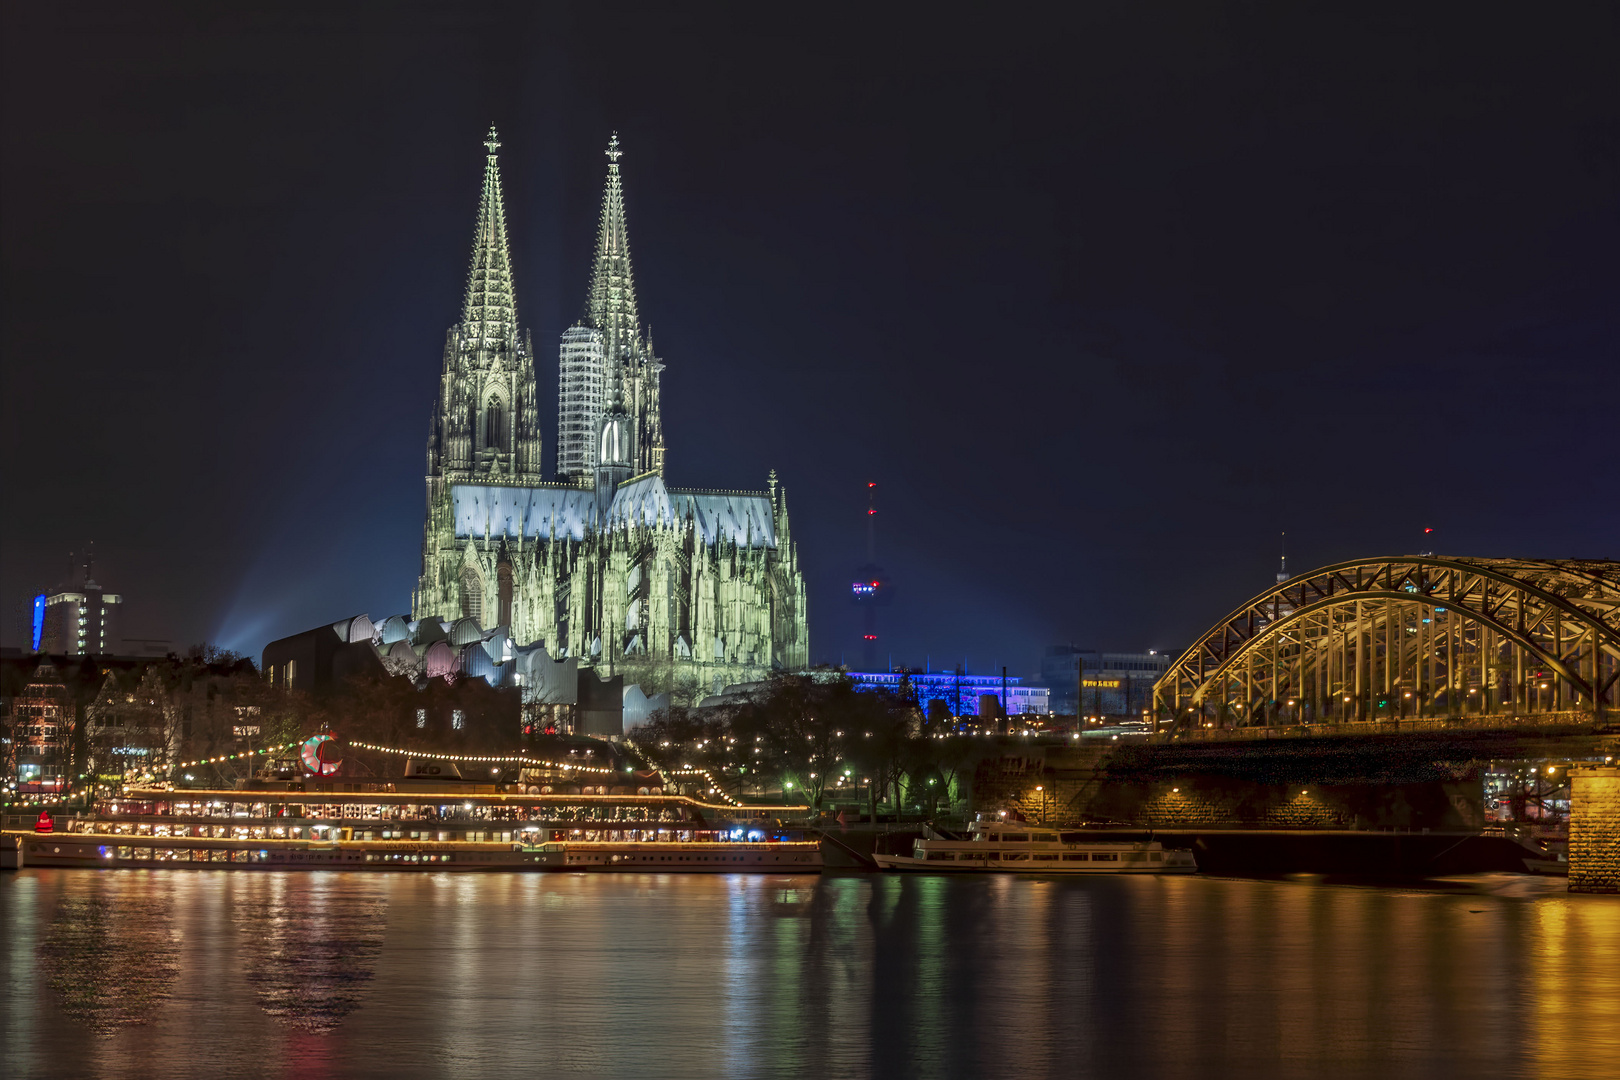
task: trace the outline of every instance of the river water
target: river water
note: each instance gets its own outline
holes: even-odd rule
[[[1396,887],[1202,878],[831,875],[793,878],[756,876],[31,870],[0,877],[0,1073],[7,1077],[579,1076],[584,1077],[1312,1077],[1620,1077],[1620,898],[1568,896],[1559,882],[1501,876]]]

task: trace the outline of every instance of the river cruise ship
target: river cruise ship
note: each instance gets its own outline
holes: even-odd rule
[[[1162,874],[1195,873],[1198,867],[1191,851],[1183,849],[1166,850],[1156,841],[1126,842],[1099,841],[1083,833],[982,818],[971,825],[969,839],[951,839],[932,832],[915,842],[910,854],[874,854],[874,859],[881,869],[932,872],[983,872],[1061,874]]]
[[[49,829],[8,829],[2,845],[8,866],[390,870],[740,872],[811,873],[823,867],[818,841],[783,823],[782,814],[803,808],[717,805],[674,794],[542,793],[535,785],[456,782],[455,778],[405,778],[397,781],[249,780],[230,790],[131,788],[97,802],[91,814],[52,820]]]

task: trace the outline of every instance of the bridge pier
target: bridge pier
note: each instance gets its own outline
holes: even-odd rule
[[[1573,892],[1596,893],[1620,893],[1620,767],[1589,766],[1575,769],[1571,777],[1571,805],[1569,867],[1569,890]]]

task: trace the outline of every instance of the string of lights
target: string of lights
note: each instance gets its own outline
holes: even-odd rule
[[[177,763],[170,768],[175,769],[189,768],[207,764],[221,763],[230,760],[244,759],[262,755],[267,755],[279,751],[294,748],[300,745],[301,740],[277,746],[268,747],[260,750],[252,750],[239,753],[229,754]]]
[[[490,764],[511,763],[595,773],[614,773],[612,768],[538,759],[525,754],[515,755],[459,755],[381,746],[350,739],[348,745],[372,751],[427,759]]]
[[[702,775],[710,786],[711,792],[725,800],[728,805],[741,808],[742,803],[728,794],[708,770],[687,766],[677,770],[667,770],[628,738],[625,744],[654,766],[667,786],[673,786],[672,776],[687,776]]]

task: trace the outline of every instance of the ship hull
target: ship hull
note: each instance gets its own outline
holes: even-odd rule
[[[74,832],[59,834],[10,833],[0,844],[7,856],[6,867],[115,868],[194,870],[287,870],[531,872],[818,873],[823,868],[818,846],[812,843],[589,844],[559,843],[532,846],[484,843],[348,841],[327,844],[281,841],[132,836]]]

